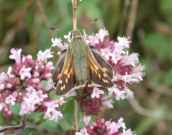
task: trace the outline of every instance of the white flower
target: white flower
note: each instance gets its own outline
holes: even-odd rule
[[[51,39],[52,45],[53,47],[57,47],[62,50],[66,49],[67,48],[67,44],[63,44],[61,39],[59,38],[53,38]]]
[[[13,73],[12,72],[13,68],[10,66],[9,66],[7,71],[7,75],[12,78],[13,77],[15,77]]]
[[[0,90],[3,90],[5,88],[5,84],[2,84],[1,82],[0,86]]]
[[[75,133],[75,135],[90,135],[86,132],[88,131],[84,128],[82,129],[78,132]]]
[[[46,91],[47,91],[51,90],[54,86],[54,83],[52,79],[48,79],[50,80],[43,81],[42,84]]]
[[[48,101],[50,102],[46,102],[45,105],[47,108],[46,112],[45,113],[44,118],[55,121],[57,121],[63,117],[63,114],[58,110],[59,106],[60,105],[56,102],[58,101]]]
[[[144,72],[144,67],[143,66],[139,64],[140,65],[135,66],[130,74],[120,75],[121,74],[116,74],[115,79],[116,80],[122,80],[126,83],[132,84],[133,83],[137,83],[143,80]]]
[[[32,87],[28,87],[27,89],[26,87],[26,91],[27,91],[25,95],[24,96],[23,101],[21,105],[20,115],[22,115],[32,112],[36,109],[36,105],[40,105],[44,100],[45,99],[48,97],[47,94],[43,94],[43,92],[41,91],[36,90]]]
[[[19,73],[21,80],[23,80],[27,78],[31,78],[31,70],[33,70],[29,67],[27,68],[24,66],[20,69]]]
[[[22,49],[14,49],[14,48],[10,50],[10,54],[11,53],[9,57],[10,59],[15,60],[16,63],[21,63],[21,55]]]
[[[15,97],[12,95],[11,95],[7,97],[6,96],[5,103],[13,106],[14,104],[15,106],[16,97]]]
[[[45,118],[53,121],[57,121],[63,117],[63,114],[61,112],[54,109],[48,109],[45,114]]]
[[[7,80],[8,79],[8,75],[4,72],[0,73],[0,82],[3,82]]]
[[[91,118],[91,116],[88,116],[84,115],[83,120],[85,126],[86,124],[86,126],[90,124]]]
[[[115,95],[115,99],[118,100],[123,100],[128,98],[132,98],[133,96],[133,92],[126,87],[127,88],[120,90],[122,89],[118,89],[114,84],[114,86],[108,89],[109,93],[109,95]]]
[[[64,35],[64,38],[69,42],[73,41],[72,40],[72,33],[70,31],[68,34]]]
[[[44,51],[39,51],[37,55],[37,59],[41,61],[46,61],[51,58],[53,57],[52,53],[50,49],[48,49]]]
[[[93,46],[99,43],[99,39],[95,36],[91,35],[89,36],[85,39],[86,43],[87,43]]]
[[[5,105],[4,103],[0,103],[0,111],[2,111]]]
[[[118,125],[119,124],[113,121],[111,122],[112,121],[108,121],[105,123],[109,131],[109,134],[113,134],[118,132],[121,127],[122,126]]]
[[[115,43],[123,49],[128,48],[129,48],[130,42],[128,39],[129,38],[123,37],[117,37],[117,41],[119,41]]]
[[[106,96],[103,100],[103,104],[102,102],[103,106],[104,106],[108,108],[113,108],[113,100],[111,99],[104,99],[107,98]]]
[[[134,66],[138,64],[139,63],[138,54],[137,53],[133,53],[127,56],[125,56],[123,57],[121,62],[125,65],[130,65]]]
[[[108,31],[104,28],[102,30],[101,28],[97,34],[96,32],[96,36],[102,43],[104,39],[104,38],[109,35]]]
[[[56,47],[61,46],[64,44],[62,44],[62,40],[59,38],[51,38],[52,46],[54,47],[58,46]]]
[[[5,87],[5,83],[8,79],[8,75],[4,72],[3,72],[1,73],[0,74],[0,90],[3,90]]]
[[[126,130],[126,126],[124,122],[123,118],[121,118],[116,122],[112,121],[108,121],[105,123],[107,127],[108,131],[109,129],[109,134],[112,134],[117,133],[121,130],[122,133],[119,135],[133,135],[133,134],[130,129],[128,130]]]
[[[104,94],[104,91],[99,89],[100,88],[95,87],[93,90],[92,95],[91,93],[91,98],[99,98],[101,97],[99,96]]]
[[[114,48],[113,54],[119,57],[122,55],[123,57],[124,54],[128,55],[128,49],[130,45],[130,42],[127,38],[123,37],[118,37],[117,40],[117,42],[114,42],[115,50]]]
[[[0,126],[0,130],[4,129],[4,127],[2,126]],[[0,135],[5,135],[5,132],[1,132],[3,133],[0,133]]]
[[[129,130],[123,131],[124,132],[120,135],[136,135],[130,130],[132,129],[127,129]]]
[[[59,105],[63,105],[65,102],[64,97],[60,97],[57,101],[57,102]]]
[[[124,120],[121,116],[121,118],[119,118],[118,122],[117,122],[119,126],[123,129],[123,132],[126,128],[126,126],[124,122]]]
[[[98,31],[99,32],[95,34],[97,35],[90,35],[88,36],[85,34],[84,38],[86,42],[87,43],[93,46],[99,43],[99,42],[103,42],[104,38],[109,35],[109,34],[107,30],[103,28],[104,29],[101,29]]]

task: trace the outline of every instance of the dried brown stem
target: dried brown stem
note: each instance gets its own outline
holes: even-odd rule
[[[137,98],[132,97],[134,98],[129,98],[128,100],[130,104],[136,113],[137,113],[143,116],[150,117],[158,119],[163,119],[172,121],[170,120],[172,120],[172,116],[168,113],[170,112],[166,112],[162,110],[150,110],[145,108],[140,105],[140,103],[135,99]]]
[[[129,14],[127,28],[126,29],[126,33],[128,37],[132,38],[133,32],[133,31],[135,24],[137,13],[138,6],[139,0],[131,0],[131,6]]]
[[[25,123],[25,119],[24,117],[19,125],[16,125],[6,126],[0,129],[0,133],[4,133],[3,132],[16,130],[25,128],[26,124]]]

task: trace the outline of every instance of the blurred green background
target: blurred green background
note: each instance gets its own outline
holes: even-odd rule
[[[82,0],[79,5],[79,27],[86,30],[89,33],[94,33],[100,28],[104,26],[109,30],[111,37],[115,40],[117,36],[130,36],[132,40],[131,51],[139,52],[141,61],[145,66],[145,77],[143,82],[131,87],[135,93],[136,99],[129,102],[125,101],[116,102],[114,109],[106,111],[103,115],[108,118],[115,118],[121,116],[126,119],[127,126],[132,128],[139,135],[172,135],[172,57],[172,0]],[[10,63],[8,57],[9,53],[9,49],[14,47],[23,48],[24,53],[29,53],[35,55],[38,50],[48,48],[51,44],[51,36],[57,36],[61,37],[66,33],[71,30],[71,0],[0,0],[0,71],[4,70]]]

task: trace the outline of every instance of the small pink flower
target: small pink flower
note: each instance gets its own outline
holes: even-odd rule
[[[107,108],[111,108],[109,109],[113,108],[113,100],[112,99],[108,99],[108,95],[106,98],[106,96],[101,100],[103,100],[102,105]]]
[[[2,111],[5,106],[5,104],[0,102],[0,111]]]
[[[13,106],[14,104],[15,106],[16,98],[14,95],[9,95],[9,96],[5,98],[5,103]]]
[[[84,128],[82,129],[78,132],[75,133],[75,135],[89,135],[86,129]]]
[[[129,129],[127,129],[125,124],[122,118],[120,118],[117,122],[113,121],[106,121],[103,119],[99,119],[94,123],[92,125],[88,125],[80,130],[80,132],[76,132],[76,134],[74,135],[134,135],[134,133]]]
[[[134,66],[138,64],[139,63],[138,54],[136,53],[132,53],[132,54],[124,56],[121,60],[121,64],[122,63],[125,65],[129,65]]]
[[[67,49],[67,44],[63,43],[65,44],[63,44],[61,39],[59,38],[53,38],[51,39],[52,45],[53,47],[57,47],[61,50]]]
[[[4,89],[5,89],[5,85],[8,79],[8,75],[4,72],[3,71],[0,75],[0,91]]]
[[[108,31],[104,28],[105,29],[101,29],[97,32],[99,33],[96,33],[96,37],[102,42],[103,42],[104,38],[109,35]]]
[[[133,97],[133,92],[126,87],[122,88],[124,89],[119,89],[116,85],[112,86],[114,87],[108,88],[109,95],[113,95],[114,96],[116,100],[122,100]]]
[[[20,116],[21,115],[22,115],[35,111],[36,107],[36,105],[41,105],[42,102],[48,97],[46,93],[45,95],[40,89],[39,91],[33,88],[33,87],[30,87],[26,88],[26,90],[27,91],[23,98],[23,100],[21,104]]]
[[[31,70],[32,70],[29,66],[28,68],[24,66],[20,69],[19,73],[21,80],[27,79],[28,77],[28,79],[31,78]]]
[[[90,124],[91,120],[91,116],[84,115],[83,118],[84,125],[88,126]]]
[[[130,43],[132,43],[127,39],[129,38],[123,37],[118,37],[117,40],[119,42],[116,42],[116,45],[120,47],[121,47],[122,50],[128,48],[129,48]]]
[[[105,91],[98,89],[100,88],[95,87],[94,89],[93,87],[93,91],[91,95],[91,98],[100,98],[102,94],[103,96],[104,92]]]
[[[10,54],[11,53],[9,57],[10,59],[15,60],[15,61],[17,64],[21,63],[21,55],[22,49],[14,49],[14,48],[10,50]]]
[[[39,51],[37,55],[37,59],[41,61],[46,61],[51,58],[53,57],[52,53],[50,49],[48,49],[44,51]]]
[[[44,104],[46,107],[46,111],[44,117],[45,118],[50,120],[57,121],[63,117],[63,115],[58,109],[59,107],[58,100],[54,101],[56,100],[52,101],[49,101],[44,103]]]

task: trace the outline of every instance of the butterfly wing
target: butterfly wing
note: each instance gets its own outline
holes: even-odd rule
[[[96,83],[99,84],[101,84],[103,86],[108,87],[112,86],[112,81],[111,81],[113,77],[113,74],[112,67],[98,54],[99,53],[94,50],[89,49],[88,54],[88,59],[90,71],[91,80]]]
[[[70,52],[68,49],[66,53],[61,55],[61,57],[60,57],[58,62],[56,71],[54,75],[54,81],[55,79],[57,83],[56,84],[57,91],[60,93],[65,92],[67,91],[73,87],[74,87],[75,83],[74,69],[73,66],[73,57]]]

